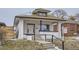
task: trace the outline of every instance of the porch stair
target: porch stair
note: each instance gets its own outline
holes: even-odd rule
[[[42,43],[45,48],[46,46],[46,50],[61,50],[63,49],[59,49],[56,45],[55,47],[55,44],[53,44],[50,42],[40,41],[38,41],[36,42]]]
[[[54,45],[56,44],[49,43],[51,44],[46,44],[43,46],[47,47],[47,50],[62,50],[58,48],[59,47]]]
[[[35,40],[44,41],[44,39],[42,39],[40,33],[39,35],[35,35]]]
[[[46,42],[44,38],[43,40],[40,35],[36,35],[37,39],[36,41],[43,44],[43,46],[47,48],[47,50],[63,50],[57,47],[59,46],[57,46],[51,41],[54,40],[52,41],[58,40],[56,41],[60,40],[61,42],[61,39],[53,35],[53,38],[49,41],[47,41],[48,40],[50,39],[46,39],[46,40]]]

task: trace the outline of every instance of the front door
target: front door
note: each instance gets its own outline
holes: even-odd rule
[[[33,24],[28,24],[27,27],[27,34],[35,34],[35,25]]]

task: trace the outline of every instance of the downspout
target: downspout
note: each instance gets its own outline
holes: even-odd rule
[[[40,32],[42,29],[42,20],[40,20]]]

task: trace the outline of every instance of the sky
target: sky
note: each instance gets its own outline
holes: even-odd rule
[[[0,22],[4,22],[7,26],[13,26],[14,21],[14,17],[17,15],[27,14],[25,15],[31,14],[31,12],[36,8],[0,8]],[[74,15],[78,13],[79,13],[79,8],[64,8],[62,9],[66,11],[68,15]],[[51,11],[52,12],[53,12],[58,9],[56,8],[45,8]]]

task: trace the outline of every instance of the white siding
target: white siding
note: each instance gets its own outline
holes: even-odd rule
[[[18,29],[19,27],[18,31],[19,29],[19,34],[18,39],[23,39],[23,20],[19,20]]]
[[[19,37],[18,38],[20,39],[24,37],[22,36],[26,37],[28,36],[23,34],[23,30],[25,34],[27,34],[27,23],[34,24],[35,24],[35,33],[36,35],[43,34],[47,34],[56,36],[57,38],[61,38],[61,23],[58,23],[58,32],[53,32],[53,27],[52,22],[43,21],[43,24],[49,24],[50,26],[50,31],[52,32],[39,32],[40,28],[40,21],[36,21],[27,19],[26,20],[19,20],[18,29],[19,27]],[[23,21],[24,21],[24,25],[23,26]],[[24,27],[24,28],[23,29],[23,27]]]
[[[59,38],[59,32],[40,32],[40,34],[42,34],[53,35]]]
[[[61,35],[61,23],[58,23],[58,37],[61,38],[62,38]]]

